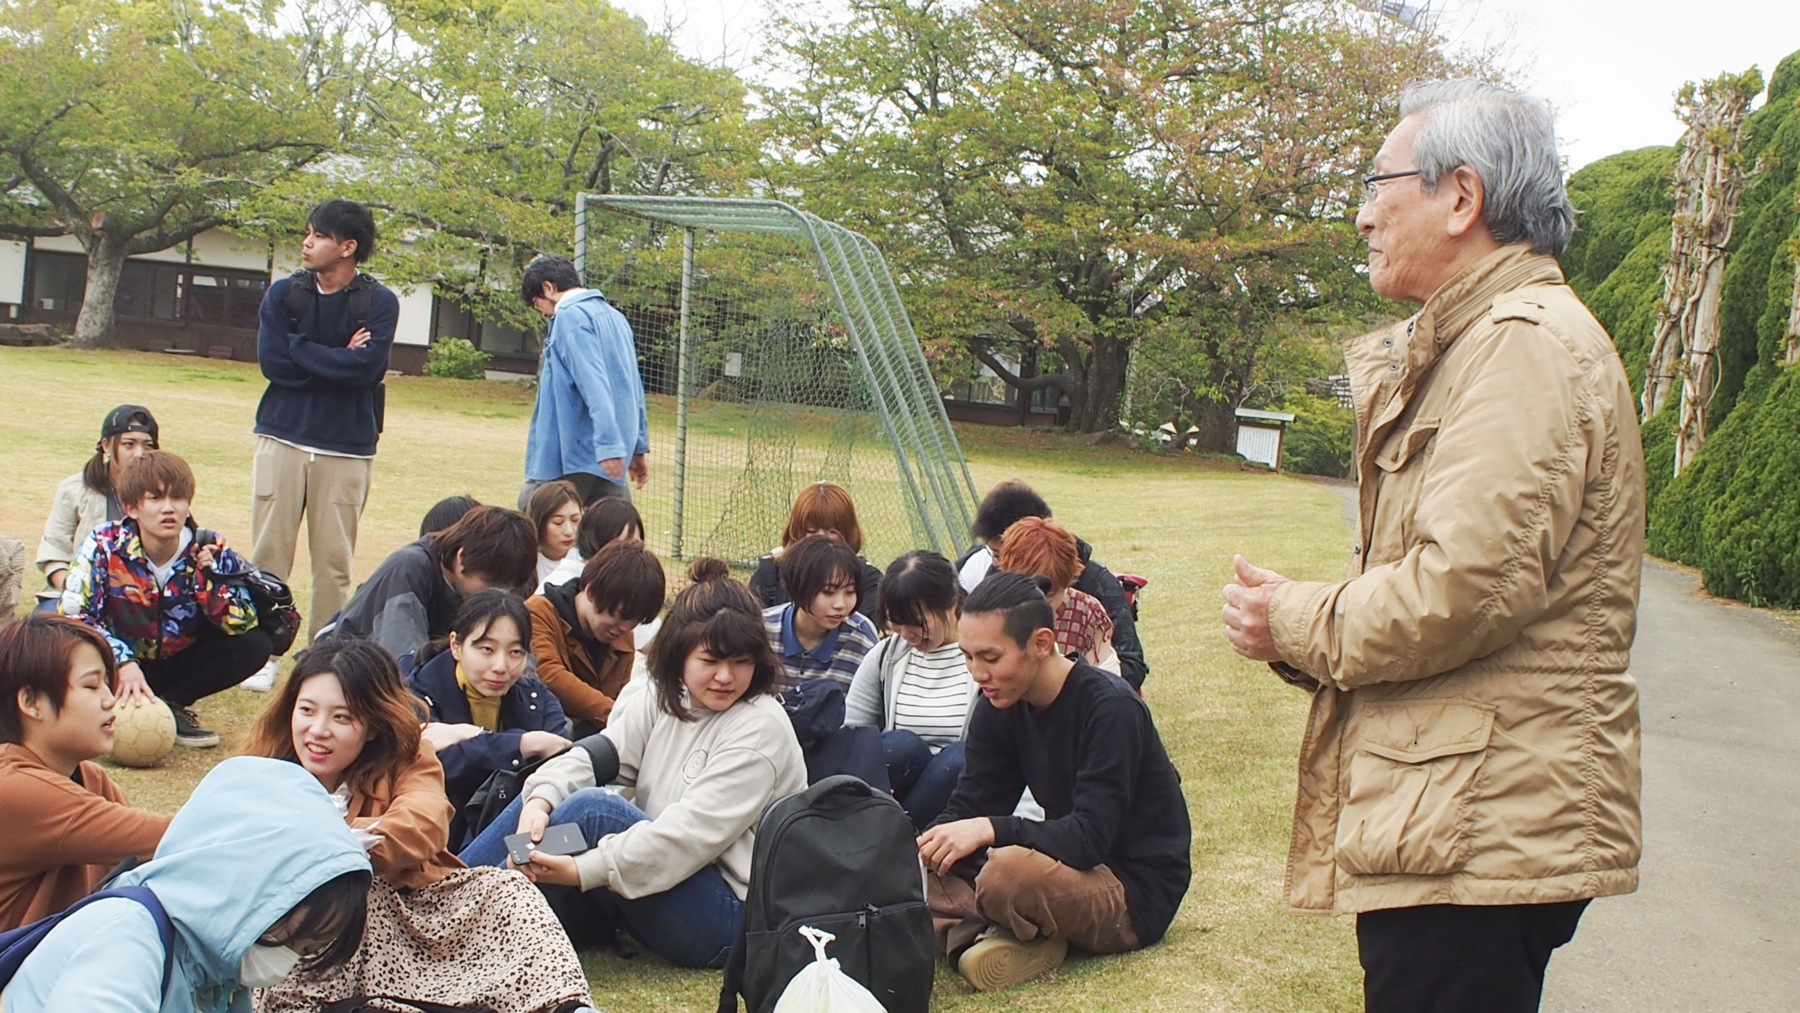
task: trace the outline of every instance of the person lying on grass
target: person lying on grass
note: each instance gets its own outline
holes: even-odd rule
[[[748,887],[757,821],[770,801],[806,787],[806,767],[788,716],[776,697],[780,672],[763,632],[757,601],[721,560],[700,558],[690,568],[690,585],[678,595],[649,653],[649,685],[634,682],[625,690],[599,740],[616,755],[616,770],[595,770],[595,749],[575,749],[549,761],[526,782],[523,799],[513,804],[461,855],[470,865],[510,865],[504,837],[528,832],[537,841],[549,826],[576,823],[590,849],[574,857],[539,854],[520,869],[541,886],[579,887],[588,903],[563,908],[572,933],[585,937],[620,926],[648,948],[680,967],[722,967],[732,944]],[[610,783],[634,788],[634,802],[600,786]]]
[[[958,626],[959,643],[981,695],[969,725],[963,774],[937,822],[918,838],[938,951],[978,990],[1000,989],[1060,966],[1070,945],[1094,953],[1121,953],[1153,944],[1164,935],[1189,886],[1191,829],[1181,785],[1144,702],[1124,680],[1059,651],[1044,578],[998,571],[987,576],[965,602]],[[1046,813],[1043,822],[1011,815],[1027,786]]]
[[[116,671],[110,648],[97,632],[73,619],[42,614],[0,624],[0,812],[7,813],[9,826],[5,848],[0,848],[0,932],[57,913],[93,890],[114,865],[127,857],[150,858],[172,817],[130,807],[124,793],[94,760],[112,750]]]

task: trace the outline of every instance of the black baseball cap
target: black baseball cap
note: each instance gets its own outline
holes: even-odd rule
[[[100,438],[104,440],[129,432],[147,433],[155,442],[159,439],[159,426],[148,409],[137,405],[120,405],[111,411],[103,421]]]

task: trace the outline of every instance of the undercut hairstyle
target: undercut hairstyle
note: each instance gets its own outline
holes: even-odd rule
[[[581,278],[572,261],[565,257],[554,254],[540,254],[528,263],[523,272],[521,287],[522,298],[528,304],[544,295],[543,284],[548,281],[558,293],[582,287]]]
[[[933,614],[954,618],[962,603],[963,593],[954,564],[940,554],[927,550],[913,550],[902,555],[889,566],[879,583],[879,599],[884,621],[889,625],[925,626],[927,616]]]
[[[534,589],[537,579],[538,538],[529,519],[517,511],[489,505],[475,507],[447,529],[427,536],[431,550],[442,566],[452,568],[460,551],[463,572],[481,577],[490,585],[507,589],[523,596]]]
[[[828,587],[846,584],[858,591],[859,603],[862,560],[851,547],[834,535],[816,534],[804,537],[783,552],[777,564],[779,578],[791,601],[802,609],[808,609],[814,599]]]
[[[1028,645],[1036,631],[1042,629],[1054,630],[1055,614],[1047,598],[1047,577],[999,571],[991,571],[962,604],[964,616],[1002,613],[1004,633],[1021,647]]]
[[[362,204],[344,199],[330,199],[319,204],[308,214],[306,228],[319,235],[327,236],[340,243],[355,241],[356,248],[352,255],[357,264],[365,263],[376,252],[377,228],[371,212]]]
[[[301,960],[299,966],[311,972],[328,970],[342,965],[360,949],[366,922],[367,900],[374,876],[371,870],[361,869],[342,873],[311,891],[289,914],[300,912],[299,918],[286,929],[286,938],[277,942],[284,944],[293,940],[333,939],[326,949]]]
[[[157,494],[191,501],[195,491],[195,478],[187,462],[169,451],[152,450],[124,465],[120,473],[117,490],[119,502],[123,505],[138,506],[146,495]]]
[[[1575,226],[1575,213],[1565,188],[1557,148],[1552,110],[1543,100],[1503,87],[1468,78],[1414,83],[1402,92],[1400,111],[1402,118],[1423,113],[1424,122],[1414,141],[1412,155],[1426,193],[1434,192],[1440,180],[1462,165],[1470,166],[1480,177],[1484,192],[1483,221],[1495,240],[1503,244],[1528,243],[1534,253],[1558,256],[1565,250]]]
[[[663,624],[649,646],[646,659],[648,673],[658,695],[658,704],[664,711],[684,721],[695,719],[686,702],[685,661],[697,649],[703,648],[716,659],[751,658],[755,669],[742,700],[774,691],[782,668],[771,647],[758,600],[748,587],[731,577],[727,563],[716,558],[698,557],[688,569],[689,584],[676,597]]]
[[[485,634],[500,619],[510,619],[515,627],[527,653],[531,653],[532,627],[530,613],[517,595],[499,588],[487,588],[468,595],[454,616],[449,633],[454,634],[457,645],[465,645]],[[415,670],[448,649],[449,641],[447,637],[434,640],[418,650],[413,661]]]
[[[447,529],[472,509],[481,505],[478,500],[468,495],[446,497],[432,506],[423,517],[419,532],[420,537]]]
[[[1049,579],[1052,593],[1069,588],[1085,568],[1080,559],[1078,541],[1058,522],[1050,518],[1028,517],[1020,520],[1007,529],[995,558],[995,567],[1010,572],[1041,575]]]
[[[1051,517],[1052,512],[1045,500],[1025,483],[1018,480],[1008,480],[995,486],[981,501],[971,528],[971,536],[982,544],[1001,538],[1009,527],[1021,519],[1028,517]]]
[[[0,743],[20,743],[23,738],[23,719],[19,707],[19,692],[27,690],[48,701],[53,710],[61,710],[70,689],[75,652],[83,643],[94,648],[102,659],[107,687],[117,690],[116,663],[111,649],[99,632],[74,618],[51,614],[33,614],[24,619],[0,622]]]
[[[543,538],[545,528],[550,518],[565,505],[572,502],[580,508],[580,497],[574,485],[566,480],[556,480],[542,483],[535,488],[527,501],[525,511],[532,523],[539,540]]]
[[[577,531],[577,549],[584,558],[591,558],[612,542],[627,536],[642,542],[644,530],[642,518],[636,507],[628,500],[617,497],[604,497],[586,505]]]
[[[428,712],[404,684],[393,655],[370,640],[336,639],[314,644],[304,652],[284,686],[254,723],[242,753],[299,763],[292,732],[292,716],[305,682],[316,676],[329,673],[338,679],[350,713],[364,725],[368,740],[355,760],[344,773],[344,779],[353,792],[370,795],[383,779],[394,778],[419,755],[422,723],[430,719]]]
[[[653,621],[664,605],[666,593],[666,577],[659,560],[638,540],[621,540],[605,546],[586,561],[579,579],[580,590],[598,611],[642,623]]]
[[[813,532],[836,532],[853,552],[861,552],[864,542],[864,535],[859,523],[854,503],[848,491],[836,482],[820,481],[806,486],[795,499],[782,532],[781,545],[786,549]]]

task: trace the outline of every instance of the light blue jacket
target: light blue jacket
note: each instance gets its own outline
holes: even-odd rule
[[[627,464],[632,456],[649,452],[647,416],[634,336],[626,318],[595,289],[582,289],[564,297],[557,306],[541,355],[539,383],[526,449],[525,476],[530,481],[547,481],[578,472],[605,477],[599,462],[616,458]],[[625,476],[612,480],[624,485]]]
[[[157,1013],[248,1013],[251,990],[236,985],[237,966],[251,945],[317,887],[346,872],[371,869],[369,861],[318,781],[296,763],[240,756],[223,762],[205,777],[166,831],[154,860],[119,877],[114,886],[145,885],[156,894],[176,928],[176,952],[168,996],[159,995],[165,955],[154,920],[142,905],[129,899],[104,899],[77,912],[56,927],[25,961],[0,998],[4,1013]]]

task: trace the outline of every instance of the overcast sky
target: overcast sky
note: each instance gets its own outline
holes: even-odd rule
[[[1672,113],[1673,95],[1684,82],[1759,65],[1766,79],[1780,59],[1800,48],[1800,0],[1444,0],[1430,0],[1441,16],[1440,27],[1454,39],[1474,46],[1497,39],[1508,40],[1519,78],[1557,107],[1562,147],[1571,169],[1616,152],[1649,145],[1674,143],[1683,129]],[[614,0],[655,27],[672,23],[678,43],[690,56],[746,70],[754,53],[764,0]]]

